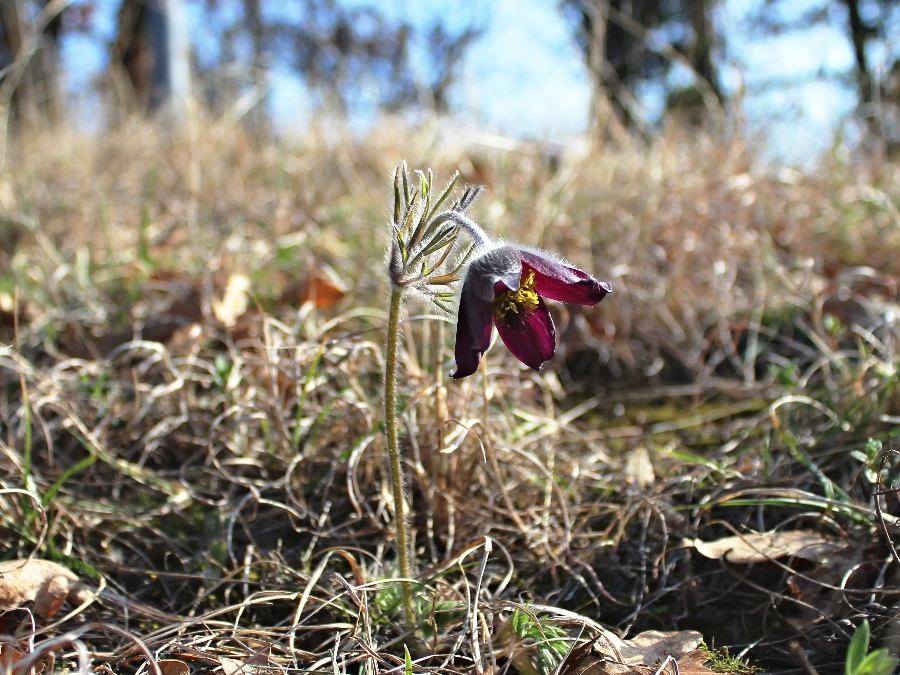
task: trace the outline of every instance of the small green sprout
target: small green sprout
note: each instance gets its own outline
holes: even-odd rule
[[[570,647],[567,634],[563,629],[525,609],[516,608],[503,632],[505,640],[512,649],[512,659],[519,672],[534,675],[552,675],[569,652]]]
[[[845,675],[892,675],[898,663],[898,659],[890,655],[887,649],[879,649],[869,652],[870,632],[868,620],[864,620],[852,637],[848,649],[845,662]]]

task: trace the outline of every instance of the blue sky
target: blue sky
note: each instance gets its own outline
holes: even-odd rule
[[[461,124],[519,137],[562,139],[584,131],[590,94],[587,74],[554,0],[472,0],[466,3],[419,2],[415,0],[383,0],[381,5],[388,13],[405,14],[416,24],[423,25],[438,17],[447,22],[465,22],[474,16],[486,26],[486,33],[469,51],[453,99]],[[759,5],[759,0],[724,0],[717,9],[716,21],[728,39],[727,62],[722,65],[724,83],[729,92],[745,87],[743,106],[749,127],[766,138],[771,155],[789,160],[807,158],[828,147],[836,129],[846,122],[856,105],[852,87],[814,75],[851,72],[854,54],[842,28],[830,22],[799,33],[763,38],[747,38],[747,14]],[[104,42],[114,34],[114,18],[118,0],[96,0],[95,23],[100,40],[77,36],[65,40],[64,53],[68,87],[71,92],[90,92],[90,82],[104,69],[106,60]],[[268,104],[278,128],[290,131],[302,126],[312,110],[302,83],[284,68],[271,71]],[[191,38],[201,54],[209,43],[206,19],[193,3],[188,3]],[[890,63],[897,54],[890,54],[890,38],[887,44],[874,47],[871,55],[874,67]],[[651,93],[643,97],[649,119],[659,110],[660,99]],[[784,11],[801,13],[813,0],[783,2]],[[87,118],[96,119],[89,109],[97,107],[86,95]],[[785,82],[789,86],[767,87],[772,81]],[[232,0],[219,3],[227,10]]]

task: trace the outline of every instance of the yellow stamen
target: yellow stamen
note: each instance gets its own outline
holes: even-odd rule
[[[538,307],[539,297],[535,289],[535,274],[534,270],[530,270],[522,277],[518,290],[512,291],[505,291],[497,295],[493,301],[493,315],[497,321],[509,325],[509,314],[519,315],[521,311],[524,315],[528,315]]]

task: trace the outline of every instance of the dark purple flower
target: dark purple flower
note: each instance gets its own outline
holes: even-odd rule
[[[538,371],[553,355],[556,347],[555,326],[543,298],[592,306],[601,301],[612,289],[610,284],[596,280],[591,276],[544,253],[507,245],[489,249],[470,263],[464,282],[460,300],[455,351],[457,370],[451,377],[457,379],[469,376],[477,370],[481,357],[490,344],[492,327],[496,326],[502,340],[512,354],[524,364]]]

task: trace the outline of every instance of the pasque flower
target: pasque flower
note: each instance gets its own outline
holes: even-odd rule
[[[497,328],[499,335],[510,352],[525,365],[537,370],[556,353],[556,337],[554,323],[543,298],[570,303],[594,306],[613,290],[610,283],[599,281],[580,269],[571,266],[544,252],[511,245],[490,246],[469,264],[460,297],[455,352],[457,371],[451,376],[456,379],[469,376],[477,370],[481,357],[490,344],[493,325]]]
[[[433,172],[417,172],[418,186],[412,185],[405,161],[394,172],[394,198],[386,272],[391,285],[385,347],[384,394],[385,432],[394,508],[394,527],[406,627],[415,633],[417,621],[414,599],[415,552],[410,542],[400,441],[397,386],[401,340],[401,316],[404,297],[412,292],[429,299],[442,310],[455,293],[449,288],[459,280],[459,271],[468,263],[459,306],[456,349],[457,370],[454,379],[474,374],[496,325],[505,344],[520,361],[538,370],[554,353],[556,344],[553,322],[542,297],[593,306],[612,290],[609,285],[543,252],[494,243],[466,213],[482,189],[469,186],[449,209],[442,208],[451,195],[459,175],[455,175],[441,193],[433,192]],[[472,241],[466,253],[454,256],[461,233]],[[438,360],[443,350],[437,349]]]

